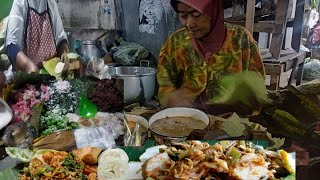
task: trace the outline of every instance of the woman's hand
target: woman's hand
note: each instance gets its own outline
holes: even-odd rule
[[[65,53],[69,53],[68,41],[66,40],[62,40],[59,44],[57,48],[58,57],[62,57],[60,56]]]
[[[166,102],[167,107],[193,107],[193,99],[191,99],[190,94],[188,97],[188,90],[183,89],[179,89],[174,91],[169,94],[168,95],[166,100],[167,104]]]
[[[39,73],[39,69],[37,65],[31,61],[29,62],[28,62],[25,72],[29,73],[29,74],[33,72],[38,73]]]
[[[38,73],[39,71],[39,69],[37,65],[21,51],[17,54],[16,61],[16,65],[17,69],[28,73],[32,73],[33,72]]]

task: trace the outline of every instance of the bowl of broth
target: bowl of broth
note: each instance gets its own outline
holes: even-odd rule
[[[204,112],[194,108],[175,107],[173,108],[168,108],[158,112],[152,116],[149,120],[149,128],[152,132],[152,136],[157,144],[169,144],[173,141],[176,142],[180,142],[186,140],[187,138],[193,130],[198,129],[202,130],[206,128],[209,124],[209,118]]]

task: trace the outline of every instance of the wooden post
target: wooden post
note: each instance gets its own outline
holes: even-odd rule
[[[247,4],[246,17],[246,22],[245,26],[248,31],[252,34],[253,34],[254,21],[255,11],[255,0],[247,0]]]
[[[288,9],[289,0],[278,0],[277,4],[276,15],[274,23],[277,25],[282,25],[282,32],[280,33],[273,33],[272,36],[270,48],[269,47],[271,55],[272,53],[273,58],[277,59],[280,57],[280,53],[282,49],[282,46],[284,37],[286,30],[286,28]]]
[[[291,45],[293,49],[297,52],[301,51],[300,50],[300,46],[302,35],[303,25],[305,4],[306,0],[297,0],[296,4],[296,8],[295,15],[293,22],[293,33]]]

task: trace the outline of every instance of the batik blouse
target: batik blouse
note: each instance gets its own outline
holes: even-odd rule
[[[178,30],[172,34],[161,48],[158,66],[157,81],[159,86],[158,95],[161,105],[166,106],[165,97],[175,90],[183,88],[188,90],[189,94],[185,95],[192,98],[189,98],[194,101],[204,92],[208,100],[214,97],[218,88],[217,81],[221,76],[233,73],[249,70],[258,72],[261,76],[265,75],[263,63],[256,42],[248,31],[241,26],[225,23],[226,31],[226,35],[225,40],[219,52],[213,54],[211,58],[207,60],[203,59],[192,46],[190,38],[186,29],[184,28]]]

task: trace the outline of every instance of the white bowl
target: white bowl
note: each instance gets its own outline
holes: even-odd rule
[[[152,116],[149,120],[149,126],[152,133],[153,137],[157,143],[158,144],[165,144],[169,143],[170,145],[170,141],[183,141],[187,139],[187,136],[175,137],[171,137],[162,135],[157,132],[156,132],[151,128],[151,124],[160,119],[163,119],[169,117],[191,117],[195,119],[198,119],[202,121],[208,126],[209,124],[209,118],[203,111],[193,108],[177,107],[173,107],[175,108],[168,108],[161,111],[160,111]]]
[[[147,128],[148,130],[149,126],[148,121],[143,117],[141,116],[130,114],[126,113],[127,120],[140,123],[141,124]]]
[[[12,119],[13,116],[12,111],[8,104],[1,98],[0,99],[0,118],[1,116],[0,121],[0,130],[9,124]]]
[[[139,123],[145,127],[146,127],[147,131],[146,129],[146,132],[142,132],[141,136],[141,140],[143,144],[147,139],[149,126],[148,122],[144,117],[136,115],[126,113],[126,116],[127,120],[132,121],[138,123]]]

